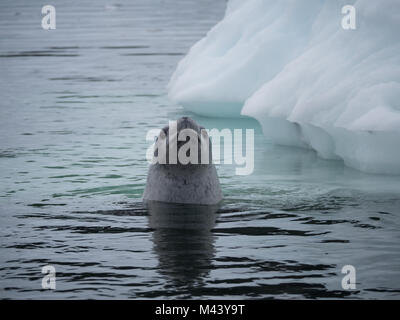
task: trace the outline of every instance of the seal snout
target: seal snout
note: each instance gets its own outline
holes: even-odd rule
[[[182,117],[176,121],[170,122],[169,126],[164,127],[157,138],[158,143],[154,150],[154,156],[161,159],[160,164],[163,165],[175,164],[187,166],[187,165],[208,164],[212,163],[212,152],[211,143],[207,132],[204,127],[197,124],[194,120],[189,117]]]

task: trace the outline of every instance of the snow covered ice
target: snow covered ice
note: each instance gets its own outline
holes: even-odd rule
[[[245,1],[231,0],[228,4],[224,19],[208,32],[207,36],[193,46],[186,57],[180,62],[169,84],[169,97],[191,111],[205,116],[232,117],[249,116],[257,119],[262,126],[266,138],[277,144],[305,147],[314,149],[320,157],[327,159],[342,159],[348,166],[371,173],[400,174],[400,0],[373,1],[367,0],[350,1],[298,0],[249,0]],[[346,5],[353,5],[356,10],[356,30],[346,30],[342,28],[342,8]]]

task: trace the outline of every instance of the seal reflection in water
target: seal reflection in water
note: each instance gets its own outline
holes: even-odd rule
[[[190,118],[184,117],[162,129],[155,144],[153,163],[150,165],[143,200],[148,210],[149,216],[149,227],[154,229],[153,236],[154,250],[158,257],[160,273],[168,276],[177,286],[185,288],[192,287],[209,272],[214,255],[213,236],[211,230],[215,225],[216,217],[215,213],[222,198],[222,194],[216,170],[212,162],[211,143],[206,131]]]
[[[216,211],[219,206],[211,206],[171,204],[158,202],[148,201],[147,206],[149,213],[149,227],[154,230],[153,235],[154,251],[158,257],[160,274],[167,276],[176,286],[181,288],[183,295],[187,289],[189,289],[201,283],[202,278],[207,276],[212,266],[212,261],[214,257],[214,236],[210,229],[214,228],[216,221]]]
[[[157,201],[171,203],[207,205],[214,205],[219,203],[222,199],[222,194],[217,173],[214,165],[212,162],[211,142],[206,131],[194,121],[187,117],[183,117],[175,122],[171,122],[169,126],[162,129],[157,139],[154,151],[153,162],[149,168],[146,186],[143,197],[144,202],[151,201]]]

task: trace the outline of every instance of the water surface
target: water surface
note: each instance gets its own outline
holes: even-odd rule
[[[41,30],[41,4],[34,1],[7,1],[0,2],[0,224],[0,298],[47,298],[51,299],[124,298],[394,298],[400,298],[400,177],[368,175],[347,168],[340,162],[320,160],[312,151],[274,146],[264,139],[257,123],[252,120],[212,119],[189,114],[168,100],[165,87],[178,62],[194,42],[200,39],[223,16],[226,3],[221,0],[197,0],[73,1],[52,1],[57,11],[57,30]],[[150,212],[141,203],[147,170],[145,154],[149,144],[144,138],[148,129],[161,127],[183,115],[190,115],[206,128],[256,128],[255,171],[251,176],[235,176],[235,166],[221,165],[217,167],[225,199],[216,212],[191,208],[159,208]],[[57,286],[55,291],[41,290],[41,268],[46,265],[55,266],[57,274]],[[357,269],[357,290],[343,291],[341,268],[349,263]]]

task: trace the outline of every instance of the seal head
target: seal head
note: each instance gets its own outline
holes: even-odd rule
[[[174,125],[163,128],[160,132],[155,145],[153,163],[149,168],[146,186],[143,197],[143,202],[156,201],[161,202],[185,204],[214,205],[218,204],[222,199],[222,194],[216,169],[212,162],[211,143],[206,130],[189,117],[184,117],[177,120]]]

